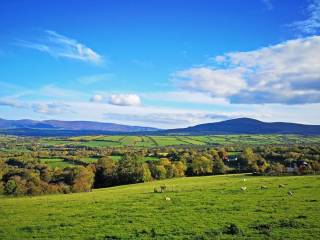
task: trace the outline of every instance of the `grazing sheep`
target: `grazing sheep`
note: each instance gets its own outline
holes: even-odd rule
[[[243,182],[246,182],[246,179],[244,177]]]
[[[165,197],[166,202],[167,201],[171,201],[171,198],[169,197]]]
[[[262,185],[260,188],[263,189],[267,189],[267,186]]]
[[[278,188],[284,188],[286,186],[282,184],[277,185],[280,187]]]
[[[247,190],[247,187],[243,186],[244,187],[241,187],[242,192],[243,191]]]
[[[293,192],[292,191],[288,191],[288,195],[291,196],[293,195]]]
[[[154,193],[159,193],[159,191],[157,187],[154,187]]]

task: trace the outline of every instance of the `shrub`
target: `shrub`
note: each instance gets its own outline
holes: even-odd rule
[[[242,232],[241,230],[236,224],[232,223],[224,227],[223,232],[225,234],[229,234],[234,235],[241,234]]]

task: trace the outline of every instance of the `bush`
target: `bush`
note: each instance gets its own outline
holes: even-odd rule
[[[225,234],[229,234],[234,235],[241,234],[242,232],[241,230],[236,224],[232,223],[230,224],[224,227],[226,228],[223,229],[223,233]]]

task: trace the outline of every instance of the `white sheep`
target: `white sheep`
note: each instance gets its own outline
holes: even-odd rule
[[[243,191],[247,190],[247,187],[243,186],[244,187],[241,187],[242,192]]]
[[[292,191],[288,191],[288,195],[291,196],[293,195],[293,192]]]
[[[260,188],[263,189],[267,189],[267,186],[262,185]]]
[[[171,201],[171,198],[169,197],[165,197],[166,202],[167,201]]]
[[[246,182],[246,179],[244,177],[243,182]]]
[[[284,188],[285,186],[286,185],[280,184],[279,183],[279,188]]]

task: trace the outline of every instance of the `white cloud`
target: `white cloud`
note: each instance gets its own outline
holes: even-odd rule
[[[93,102],[102,102],[103,100],[103,96],[98,94],[95,94],[95,95],[91,97],[90,101]]]
[[[57,57],[73,59],[79,60],[87,62],[91,62],[97,64],[102,64],[103,60],[102,56],[90,48],[80,43],[76,40],[67,37],[57,33],[54,31],[48,30],[45,31],[45,35],[44,39],[40,39],[36,42],[32,42],[24,41],[19,42],[19,45],[30,48],[35,49],[39,51],[48,53],[52,56]]]
[[[312,0],[310,4],[308,6],[306,10],[307,14],[307,19],[299,21],[293,22],[293,23],[288,25],[288,26],[293,28],[299,32],[305,34],[316,34],[320,29],[320,0]]]
[[[126,106],[137,106],[141,105],[141,100],[139,96],[135,94],[112,94],[109,98],[109,103],[113,105]]]
[[[218,60],[215,68],[204,67],[200,68],[193,68],[175,73],[181,87],[192,91],[205,92],[209,93],[215,97],[226,97],[233,103],[273,103],[292,104],[315,103],[320,102],[320,58],[318,53],[320,52],[320,36],[312,36],[314,37],[302,38],[288,41],[275,45],[248,52],[232,52],[214,58]]]
[[[65,104],[57,103],[35,103],[31,105],[32,110],[35,112],[48,115],[57,115],[62,114],[71,110],[67,109],[69,108],[69,106]]]
[[[187,70],[175,72],[174,76],[178,81],[178,85],[184,89],[186,89],[204,92],[209,92],[214,97],[224,97],[229,96],[238,92],[242,89],[246,87],[246,83],[242,77],[243,69],[239,68],[229,69],[226,70],[222,69],[213,69],[206,67],[202,67],[198,68],[192,68]]]

